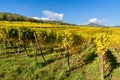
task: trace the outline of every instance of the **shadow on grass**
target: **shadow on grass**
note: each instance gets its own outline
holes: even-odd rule
[[[40,51],[37,52],[37,56],[41,56],[43,54],[45,56],[46,55],[53,54],[53,52],[49,52],[47,49],[46,51],[42,51],[42,54],[41,53]],[[34,54],[29,54],[31,55],[27,55],[30,57],[34,57]],[[62,51],[57,51],[60,52]],[[64,52],[63,50],[62,52]]]
[[[109,68],[108,66],[105,71],[106,75],[104,77],[107,79],[111,80],[112,76],[112,74],[111,74],[113,70],[119,67],[120,67],[120,63],[117,62],[116,58],[109,49],[106,53],[105,57],[106,63],[107,64],[109,64]]]
[[[80,65],[76,67],[71,67],[71,71],[75,71],[73,70],[80,68],[81,66],[81,68],[88,64],[92,63],[95,59],[97,57],[97,53],[96,55],[94,50],[93,52],[87,54],[83,56],[83,59],[80,59],[84,61],[81,61]]]
[[[37,64],[43,65],[40,67],[44,67],[50,64],[56,62],[54,61],[60,60],[66,57],[63,56],[61,56],[57,58],[52,58],[48,60],[46,60],[46,61],[41,63],[37,62]]]
[[[84,61],[85,65],[89,64],[93,62],[97,56],[98,55],[94,52],[96,51],[93,52],[88,54],[83,61]]]
[[[0,54],[0,58],[6,58],[11,57],[17,54],[18,56],[18,51],[14,52],[15,51],[10,51],[8,52],[4,52]],[[22,49],[19,53],[21,54],[21,53],[25,51],[23,50]]]

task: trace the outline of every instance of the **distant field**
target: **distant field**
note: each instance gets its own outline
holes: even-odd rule
[[[101,70],[101,65],[100,61],[101,61],[100,55],[103,55],[103,63],[104,68],[103,72],[105,80],[120,80],[119,76],[120,72],[120,28],[104,27],[81,26],[69,25],[50,24],[27,22],[16,22],[0,21],[0,80],[100,80],[101,73],[100,68]]]

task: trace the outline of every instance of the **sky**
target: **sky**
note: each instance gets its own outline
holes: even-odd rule
[[[92,23],[96,23],[104,25],[120,25],[120,0],[0,0],[0,12],[6,12],[20,14],[25,16],[32,17],[36,19],[49,20],[54,20],[66,22],[70,23],[83,25],[85,24]]]

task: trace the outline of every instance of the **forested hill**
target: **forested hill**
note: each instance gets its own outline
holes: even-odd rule
[[[14,14],[5,12],[0,12],[0,21],[37,21],[35,19],[24,16],[18,14]]]
[[[48,21],[44,20],[46,21],[42,20],[38,20],[28,17],[17,14],[14,14],[6,12],[0,12],[0,21],[24,21],[33,22],[46,23],[54,24],[67,25],[74,25],[76,24],[71,24],[60,21]]]

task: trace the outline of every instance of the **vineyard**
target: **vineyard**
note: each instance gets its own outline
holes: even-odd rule
[[[80,26],[76,25],[61,25],[56,23],[52,24],[46,23],[22,22],[16,22],[0,21],[0,80],[120,80],[119,76],[120,72],[120,28],[104,27]]]

